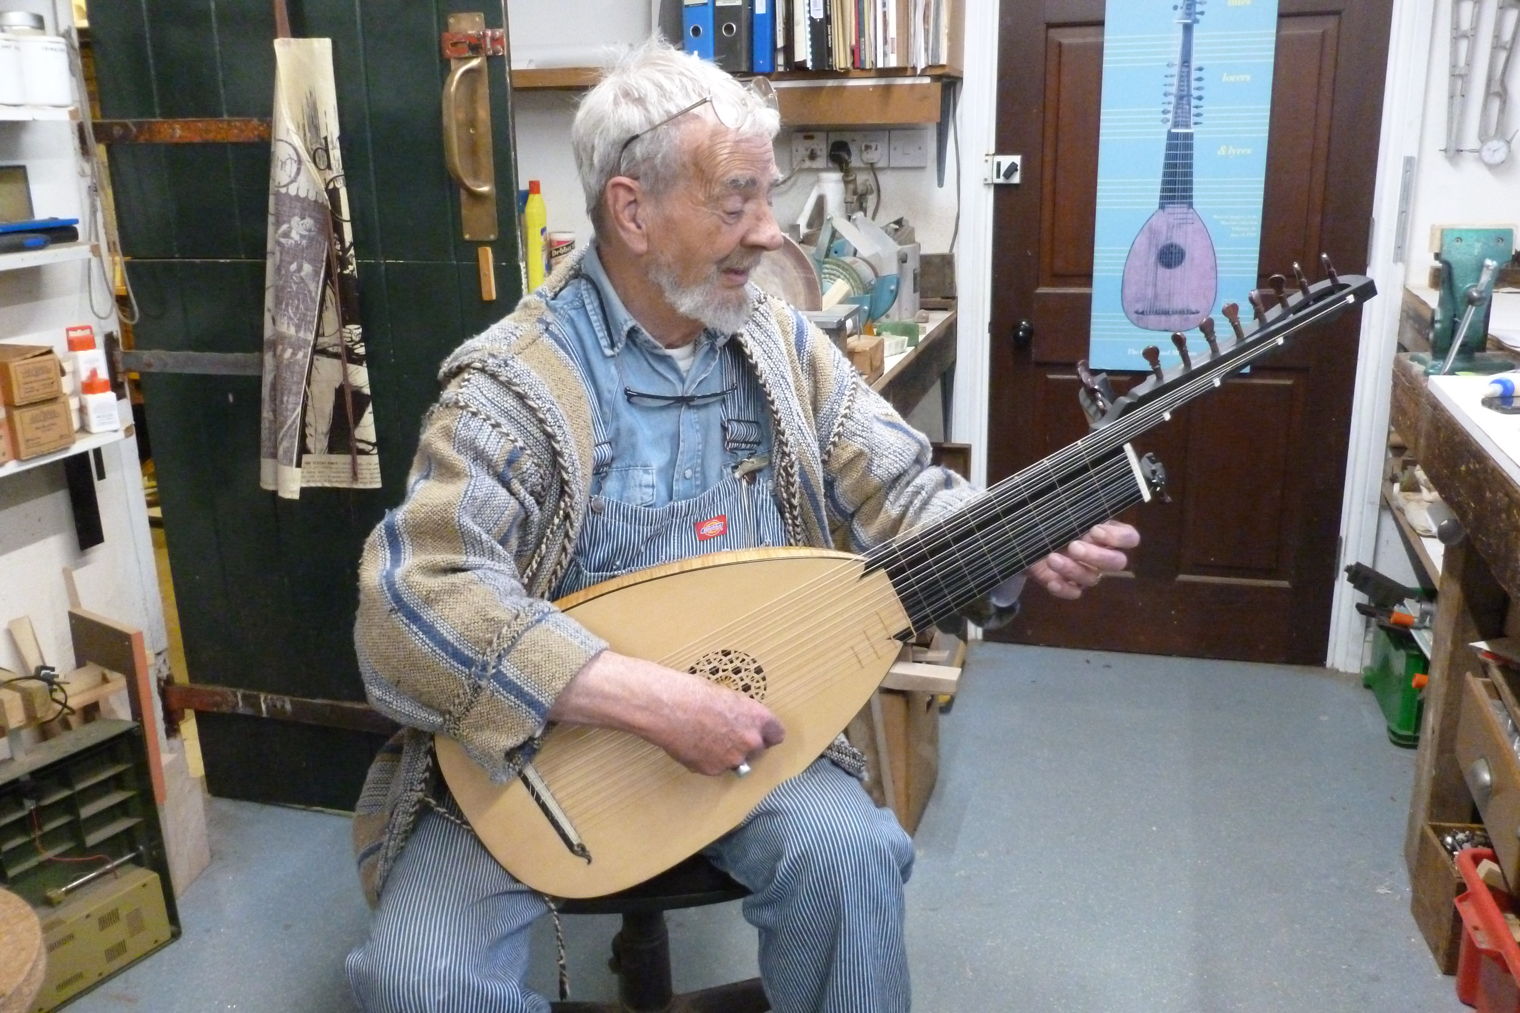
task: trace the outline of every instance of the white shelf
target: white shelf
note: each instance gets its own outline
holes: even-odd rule
[[[0,121],[66,121],[78,119],[77,107],[30,106],[0,105]]]
[[[111,432],[101,433],[76,432],[76,440],[71,447],[48,454],[25,460],[14,460],[0,466],[0,479],[24,471],[109,445],[134,434],[129,428]]]
[[[67,261],[87,259],[98,254],[95,244],[81,241],[71,243],[54,245],[37,250],[0,253],[0,271],[5,271],[29,268]]]

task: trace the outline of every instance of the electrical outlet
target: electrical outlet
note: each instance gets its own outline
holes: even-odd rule
[[[827,158],[827,135],[819,131],[794,131],[791,136],[791,168],[793,172],[804,169],[822,169],[830,167]]]
[[[827,135],[827,151],[830,161],[829,168],[836,168],[837,164],[833,160],[836,154],[841,153],[851,166],[859,166],[863,164],[860,156],[861,152],[862,133],[858,131],[829,131]]]
[[[890,166],[889,152],[890,136],[890,131],[884,130],[870,130],[861,132],[860,158],[863,163],[878,168],[885,168]]]
[[[928,163],[928,131],[922,128],[891,129],[889,143],[888,158],[890,165],[895,168],[926,167]]]

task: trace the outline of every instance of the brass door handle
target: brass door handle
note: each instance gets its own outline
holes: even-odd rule
[[[459,186],[477,196],[486,197],[495,194],[494,177],[482,181],[471,178],[461,159],[460,131],[474,135],[475,129],[471,108],[459,102],[457,93],[465,75],[473,72],[479,74],[485,87],[486,58],[482,55],[466,59],[453,59],[442,92],[442,115],[445,165],[449,174]]]

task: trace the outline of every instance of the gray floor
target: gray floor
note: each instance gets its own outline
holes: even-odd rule
[[[953,710],[943,721],[940,781],[916,840],[919,860],[908,893],[915,1008],[921,1011],[1073,1011],[1077,1013],[1460,1010],[1451,979],[1439,975],[1412,921],[1401,847],[1414,753],[1389,744],[1375,700],[1355,679],[1314,670],[977,644]],[[348,857],[346,820],[332,815],[216,800],[211,803],[214,864],[180,899],[184,937],[72,1004],[71,1011],[339,1011],[352,1009],[340,972],[343,954],[363,934],[366,915]],[[699,987],[754,973],[753,937],[733,904],[672,916],[677,988]],[[568,919],[572,981],[579,999],[613,994],[604,959],[613,919]],[[546,991],[553,988],[552,937],[544,924],[531,980]]]

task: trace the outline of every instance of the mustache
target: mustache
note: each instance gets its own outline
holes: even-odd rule
[[[750,253],[751,254],[736,254],[727,258],[718,265],[718,270],[722,271],[729,270],[743,271],[747,272],[752,271],[757,267],[762,255]]]

